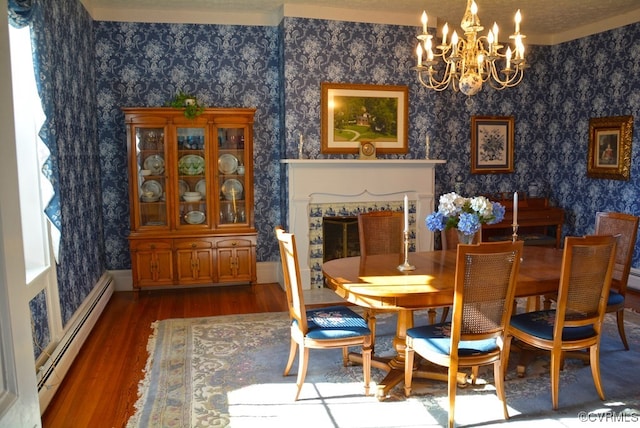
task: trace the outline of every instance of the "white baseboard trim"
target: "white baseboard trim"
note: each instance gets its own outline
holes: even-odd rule
[[[256,268],[257,280],[257,284],[262,284],[278,282],[282,286],[283,283],[280,262],[275,261],[273,262],[258,262]],[[131,270],[113,270],[108,272],[112,277],[114,281],[116,291],[133,291],[132,282],[132,275]]]
[[[105,307],[114,292],[114,282],[110,274],[104,273],[75,314],[61,339],[52,352],[50,357],[39,369],[37,374],[40,409],[43,414],[79,352],[86,339],[90,334]]]
[[[628,287],[637,291],[640,291],[640,269],[638,268],[632,268],[630,272],[628,283]]]

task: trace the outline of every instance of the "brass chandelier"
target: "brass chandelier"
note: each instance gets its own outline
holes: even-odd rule
[[[513,41],[514,49],[509,46],[503,51],[504,46],[500,44],[498,27],[496,22],[485,37],[478,34],[484,29],[477,15],[478,7],[474,0],[468,0],[466,10],[460,25],[464,33],[464,38],[459,38],[455,29],[449,42],[447,38],[449,29],[447,23],[443,26],[441,44],[434,46],[437,41],[427,32],[428,17],[425,10],[422,15],[422,34],[418,35],[419,42],[416,49],[417,59],[417,66],[411,69],[416,70],[420,83],[431,90],[442,91],[451,85],[454,91],[459,91],[468,96],[474,95],[480,91],[484,82],[488,82],[491,87],[499,90],[518,85],[523,78],[525,65],[523,40],[526,36],[520,33],[521,14],[519,9],[515,15],[515,32],[508,38]],[[440,79],[441,71],[445,74]]]

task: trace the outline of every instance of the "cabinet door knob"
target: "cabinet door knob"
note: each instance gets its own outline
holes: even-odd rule
[[[237,246],[237,241],[233,241],[232,244],[232,246]]]
[[[192,243],[191,246],[191,247],[195,249],[196,247],[196,243]]]

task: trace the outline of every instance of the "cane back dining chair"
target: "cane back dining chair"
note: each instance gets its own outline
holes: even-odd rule
[[[398,254],[398,262],[401,263],[403,252],[403,213],[385,210],[380,211],[372,211],[358,214],[358,226],[360,253],[361,267],[366,264],[367,256],[371,255],[388,254]],[[376,322],[376,311],[368,307],[365,311],[365,318],[372,333],[372,340],[375,344]]]
[[[605,314],[615,258],[616,238],[612,236],[589,236],[585,237],[565,237],[561,275],[555,309],[550,309],[523,313],[512,316],[507,331],[508,339],[505,346],[507,359],[511,338],[515,338],[527,345],[550,352],[551,363],[550,367],[552,407],[555,411],[558,407],[560,370],[562,366],[564,353],[588,349],[593,380],[600,399],[605,399],[601,381],[599,366],[599,349],[603,320]]]
[[[612,235],[617,236],[617,242],[615,260],[606,312],[611,313],[616,312],[617,324],[620,337],[626,350],[630,350],[624,328],[624,314],[625,298],[627,287],[637,235],[640,217],[624,213],[610,212],[597,212],[595,223],[595,235]]]
[[[348,347],[355,346],[362,347],[362,360],[365,391],[365,395],[369,395],[369,388],[371,368],[371,352],[372,335],[364,318],[345,306],[333,306],[317,309],[306,309],[301,285],[300,272],[295,239],[293,234],[286,232],[278,225],[275,230],[279,245],[288,307],[291,320],[291,341],[289,357],[284,372],[284,376],[288,375],[295,359],[296,353],[299,349],[296,401],[298,400],[305,379],[308,363],[309,349],[327,349],[342,348],[343,363],[346,367],[348,361]]]
[[[454,427],[455,404],[458,368],[493,365],[496,393],[502,403],[505,420],[509,417],[506,403],[502,363],[506,360],[504,343],[505,331],[512,312],[516,281],[523,249],[523,241],[511,242],[504,242],[458,245],[457,254],[452,321],[411,328],[406,332],[405,365],[405,396],[411,395],[415,352],[432,363],[448,368],[448,394],[449,402],[448,427]]]
[[[612,276],[611,287],[607,304],[607,313],[616,313],[616,318],[619,334],[625,349],[629,351],[629,347],[624,328],[624,313],[625,299],[627,287],[637,235],[640,218],[631,214],[612,212],[597,212],[595,222],[595,235],[614,235],[617,239],[615,262]],[[552,302],[558,298],[554,295],[545,297],[545,309],[549,309]]]
[[[443,251],[454,249],[456,249],[459,243],[458,230],[455,228],[449,228],[441,231],[441,246]],[[441,318],[440,322],[445,322],[448,316],[450,308],[448,307],[443,307],[442,309]],[[475,244],[481,242],[481,229],[474,235],[473,242],[471,242]]]

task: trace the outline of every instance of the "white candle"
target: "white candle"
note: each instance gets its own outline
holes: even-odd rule
[[[520,30],[521,14],[519,9],[518,9],[515,15],[515,33],[518,34]]]
[[[427,33],[427,29],[428,17],[425,10],[423,13],[421,17],[422,26],[423,30],[423,34],[425,34]]]
[[[409,220],[408,218],[409,214],[408,201],[408,197],[405,193],[404,200],[404,231],[407,232],[409,231]]]
[[[430,139],[428,134],[426,137],[426,159],[429,159],[430,145]]]
[[[518,211],[518,191],[514,192],[513,201],[513,225],[516,226],[518,225],[517,219]]]

